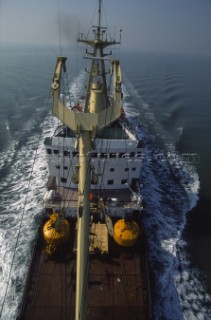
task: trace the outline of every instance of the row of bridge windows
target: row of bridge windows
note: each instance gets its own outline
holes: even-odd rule
[[[114,184],[114,180],[112,179],[108,180],[107,181],[107,185],[113,185]],[[66,183],[67,182],[67,178],[61,177],[61,181],[62,183]],[[122,185],[127,183],[127,179],[122,179],[121,182]]]
[[[58,165],[56,165],[56,169],[61,169],[62,167],[62,166]],[[110,172],[114,172],[115,170],[115,168],[110,168]],[[68,170],[68,167],[67,166],[63,166],[63,169],[66,170]],[[131,170],[132,171],[136,171],[136,167],[132,167]],[[123,170],[125,171],[129,171],[129,167],[127,167]]]
[[[105,158],[103,159],[110,158],[120,158],[127,157],[125,158],[132,157],[139,157],[141,156],[141,152],[119,153],[103,153],[91,152],[91,157],[94,158]],[[47,154],[59,154],[59,150],[57,149],[49,149],[48,147],[47,152]],[[69,151],[63,151],[63,155],[66,156],[70,156],[71,154],[71,152]],[[79,153],[77,152],[72,152],[72,156],[75,157],[79,156]]]

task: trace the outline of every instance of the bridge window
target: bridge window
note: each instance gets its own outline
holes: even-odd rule
[[[73,157],[75,157],[79,155],[79,153],[77,152],[72,152]]]
[[[63,177],[61,178],[61,182],[66,183],[67,181],[67,179]]]
[[[98,157],[98,153],[93,152],[92,154],[91,152],[91,157],[93,158],[97,158]]]
[[[125,153],[119,153],[118,156],[120,158],[122,158]]]
[[[52,154],[52,150],[51,149],[47,149],[47,154]]]
[[[116,158],[116,153],[110,153],[110,158]]]
[[[70,156],[70,151],[66,151],[66,149],[63,154],[65,155],[63,156]]]
[[[114,180],[108,180],[107,183],[108,185],[112,185],[114,182]]]
[[[107,158],[107,153],[101,153],[100,156],[100,158]]]

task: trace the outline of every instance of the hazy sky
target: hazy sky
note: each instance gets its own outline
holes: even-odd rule
[[[121,28],[123,29],[122,42],[122,47],[147,51],[181,52],[204,53],[211,55],[211,0],[104,0],[103,5],[110,28],[112,34]],[[97,7],[97,0],[0,0],[0,41],[5,42],[32,43],[36,44],[41,43],[59,45],[60,39],[63,46],[67,41],[71,44],[75,40],[78,30],[86,31],[92,21],[93,15]]]

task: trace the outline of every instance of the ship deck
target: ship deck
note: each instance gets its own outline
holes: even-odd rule
[[[48,192],[51,190],[55,190],[55,197],[52,199],[44,200],[44,207],[47,208],[58,208],[56,207],[63,208],[69,208],[71,204],[71,206],[76,208],[78,201],[78,190],[76,189],[67,188],[56,185],[56,181],[55,177],[50,177],[47,187]],[[131,191],[127,188],[122,189],[103,189],[97,190],[99,189],[93,189],[89,191],[92,193],[93,198],[99,198],[108,199],[114,200],[112,205],[115,205],[115,198],[116,200],[117,206],[122,207],[128,207],[136,209],[137,207],[137,201],[131,201],[132,196]]]
[[[113,239],[109,238],[109,254],[103,254],[99,253],[89,255],[89,279],[88,288],[89,292],[87,318],[89,320],[97,320],[101,319],[108,320],[127,319],[131,318],[136,319],[150,319],[149,290],[147,260],[145,250],[144,238],[141,238],[139,243],[132,249],[124,249],[115,244]],[[75,319],[75,295],[76,257],[74,248],[74,244],[69,244],[63,252],[54,260],[48,259],[44,251],[43,243],[40,243],[37,248],[32,265],[29,276],[29,281],[25,291],[26,291],[22,313],[18,320],[30,319],[36,320],[49,319],[54,320]]]

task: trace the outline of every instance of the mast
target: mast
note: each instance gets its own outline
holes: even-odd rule
[[[121,36],[121,30],[120,33],[120,40],[116,41],[113,39],[108,40],[107,27],[101,26],[102,20],[102,0],[98,0],[98,25],[92,25],[92,29],[94,37],[93,39],[90,39],[82,33],[78,38],[77,41],[88,45],[92,47],[93,51],[91,52],[86,51],[87,56],[85,56],[86,59],[90,59],[92,60],[90,73],[88,85],[84,111],[88,113],[90,98],[91,90],[91,86],[93,81],[97,76],[101,76],[103,87],[103,93],[105,101],[105,107],[107,107],[109,103],[108,98],[106,78],[106,74],[107,74],[105,66],[105,61],[110,59],[104,57],[111,55],[111,53],[104,53],[104,49],[109,46],[117,44],[120,44]]]
[[[77,256],[76,279],[76,305],[75,320],[82,320],[87,318],[88,295],[88,282],[89,260],[89,234],[90,212],[90,181],[91,175],[90,156],[90,152],[92,148],[91,143],[91,131],[82,130],[80,134],[79,149],[79,175],[78,198],[78,218],[77,225],[78,229],[77,234]]]
[[[77,247],[76,289],[76,301],[75,320],[86,320],[87,316],[88,294],[89,249],[90,200],[91,162],[90,155],[96,131],[101,129],[115,121],[120,117],[120,111],[122,95],[121,88],[122,79],[119,61],[110,61],[114,80],[114,86],[113,91],[114,93],[112,105],[109,104],[107,93],[107,89],[105,65],[105,56],[108,55],[103,53],[104,48],[110,45],[121,43],[114,40],[109,41],[103,38],[107,28],[101,26],[101,16],[102,0],[99,0],[98,13],[98,23],[97,27],[93,26],[94,40],[83,39],[82,35],[77,41],[83,42],[89,45],[93,48],[93,52],[87,53],[92,61],[90,74],[85,103],[84,113],[76,113],[66,106],[60,98],[60,80],[62,71],[66,71],[65,63],[66,57],[58,57],[52,84],[53,106],[53,114],[62,121],[62,123],[72,129],[79,138],[79,177],[78,192]]]
[[[100,34],[101,20],[101,12],[102,0],[99,0],[98,9],[98,42],[100,39]]]

